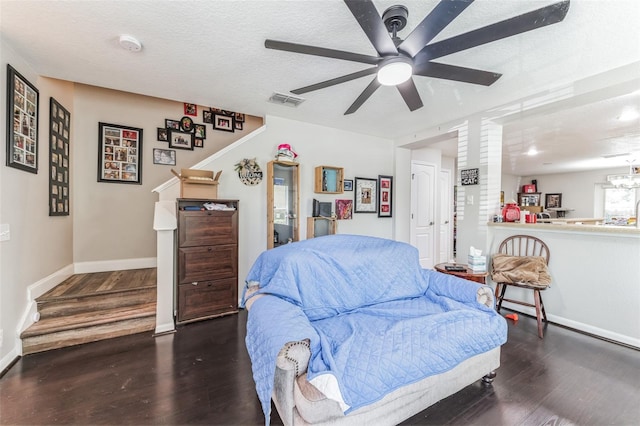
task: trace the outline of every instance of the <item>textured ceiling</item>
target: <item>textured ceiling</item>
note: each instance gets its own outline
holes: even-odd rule
[[[0,7],[1,34],[7,43],[29,61],[40,75],[163,98],[225,108],[260,116],[269,114],[396,139],[478,112],[495,108],[558,87],[640,61],[640,0],[573,0],[563,22],[441,58],[440,62],[502,73],[502,78],[489,87],[416,76],[415,81],[425,107],[410,113],[395,87],[381,87],[354,115],[342,115],[372,78],[366,77],[304,95],[305,101],[297,109],[266,102],[273,92],[287,93],[291,90],[363,69],[368,65],[266,49],[263,42],[268,38],[374,55],[374,49],[342,0],[181,1],[151,0],[17,1],[1,0]],[[540,115],[505,122],[505,163],[514,173],[526,174],[533,165],[543,172],[580,169],[571,153],[585,153],[579,162],[605,167],[603,156],[628,151],[640,162],[640,120],[623,124],[610,120],[629,104],[640,110],[640,101],[637,95],[590,101],[595,105],[573,105],[558,116],[547,110]],[[436,37],[437,41],[554,3],[550,0],[477,0]],[[400,35],[403,39],[436,4],[434,0],[402,0],[409,10],[408,26]],[[137,54],[118,47],[118,35],[130,34],[141,40],[144,49]],[[534,161],[522,154],[534,140],[541,155]],[[399,0],[373,0],[380,13]],[[626,158],[617,157],[605,166],[622,164]]]

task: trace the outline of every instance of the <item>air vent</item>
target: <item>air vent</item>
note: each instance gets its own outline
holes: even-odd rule
[[[303,98],[291,95],[274,92],[272,96],[269,98],[269,102],[288,106],[292,107],[296,107],[300,104],[306,100]]]

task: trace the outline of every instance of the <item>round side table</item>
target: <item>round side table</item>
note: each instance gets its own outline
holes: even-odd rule
[[[468,268],[468,265],[459,263],[441,263],[434,266],[434,269],[439,272],[456,276],[465,279],[477,282],[482,284],[486,284],[486,278],[489,274],[486,272],[475,272]],[[465,271],[459,271],[447,270],[445,266],[460,266],[465,267]]]

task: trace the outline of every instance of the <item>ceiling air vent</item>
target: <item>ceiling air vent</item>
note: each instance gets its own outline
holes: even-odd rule
[[[269,102],[288,106],[292,107],[296,107],[300,104],[305,101],[305,99],[297,96],[285,94],[274,92],[272,96],[269,98]]]

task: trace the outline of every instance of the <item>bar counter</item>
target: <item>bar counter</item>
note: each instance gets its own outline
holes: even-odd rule
[[[523,224],[519,223],[490,223],[487,228],[487,254],[496,253],[501,241],[510,235],[523,234],[538,237],[548,245],[550,252],[549,271],[552,277],[552,285],[541,293],[549,321],[638,348],[640,348],[640,230],[634,226],[622,226],[552,223]],[[532,300],[532,292],[510,287],[507,292],[517,299]],[[536,316],[532,309],[505,303],[504,307]],[[489,277],[488,283],[494,284]]]

